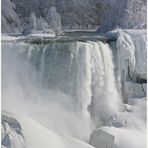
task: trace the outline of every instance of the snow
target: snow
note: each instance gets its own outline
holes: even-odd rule
[[[10,41],[19,39],[20,38],[12,36],[6,35],[2,35],[2,41]]]
[[[10,113],[3,112],[4,115],[9,117],[8,122],[9,123],[11,123],[12,118],[18,121],[21,126],[22,133],[23,135],[23,139],[26,143],[25,142],[24,145],[18,145],[20,141],[21,140],[16,139],[18,136],[18,134],[13,131],[11,131],[11,137],[13,134],[13,139],[9,140],[15,144],[10,148],[24,148],[25,146],[25,144],[27,145],[27,148],[43,148],[41,147],[47,148],[51,147],[52,148],[93,148],[93,147],[85,143],[73,138],[60,135],[58,135],[55,133],[49,130],[31,119]],[[4,127],[8,130],[8,126]],[[16,125],[16,122],[14,122],[14,125]],[[7,145],[6,148],[8,148]],[[15,143],[16,142],[18,143]]]
[[[120,128],[110,127],[103,127],[102,130],[104,130],[104,131],[109,133],[115,136],[115,145],[119,148],[146,148],[146,138],[145,134],[147,133],[144,134],[137,130]]]
[[[36,33],[38,32],[31,34],[27,35],[30,37],[52,37],[50,38],[55,37],[55,34],[42,33]]]

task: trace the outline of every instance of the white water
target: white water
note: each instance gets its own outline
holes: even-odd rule
[[[111,115],[118,111],[119,107],[120,99],[117,92],[115,80],[113,57],[112,51],[108,44],[100,42],[67,42],[63,43],[59,42],[54,42],[47,45],[39,44],[41,45],[34,45],[23,43],[3,43],[2,48],[2,106],[4,110],[24,114],[36,120],[45,126],[57,132],[75,137],[80,139],[87,140],[94,126],[100,127],[101,125],[105,125]]]

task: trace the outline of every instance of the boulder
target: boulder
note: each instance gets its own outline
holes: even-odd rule
[[[90,140],[90,144],[97,148],[114,148],[114,136],[106,132],[101,129],[96,129],[98,130],[94,130],[91,135]]]

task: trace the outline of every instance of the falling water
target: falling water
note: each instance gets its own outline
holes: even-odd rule
[[[47,44],[32,44],[19,42],[13,43],[3,43],[2,48],[2,86],[3,92],[2,96],[3,98],[2,107],[6,110],[13,112],[20,112],[23,114],[27,114],[47,127],[59,132],[82,139],[87,139],[93,126],[98,127],[105,124],[111,115],[118,111],[120,100],[118,96],[115,80],[113,57],[112,51],[109,45],[100,41],[96,42],[91,41],[83,42],[74,41],[72,42],[51,42]]]

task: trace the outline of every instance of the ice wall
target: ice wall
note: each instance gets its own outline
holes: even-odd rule
[[[118,31],[117,32],[117,39],[116,43],[117,57],[117,78],[119,91],[121,92],[125,102],[129,99],[128,98],[135,98],[145,97],[146,95],[146,87],[147,79],[146,72],[147,74],[146,66],[147,68],[146,57],[147,53],[146,42],[146,31],[144,30],[120,30]]]

